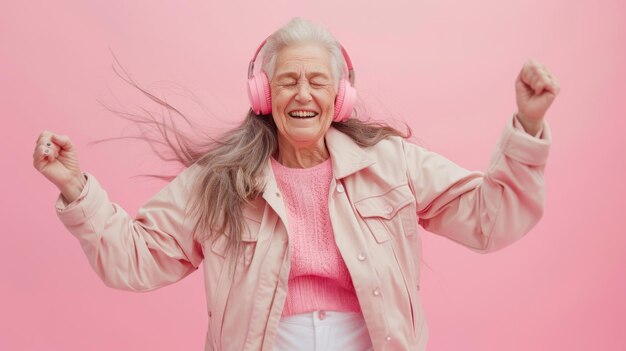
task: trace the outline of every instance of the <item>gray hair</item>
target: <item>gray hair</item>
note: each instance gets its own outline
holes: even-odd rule
[[[327,49],[330,54],[331,66],[336,92],[338,88],[339,80],[343,77],[347,77],[347,72],[346,65],[339,42],[333,36],[329,31],[320,25],[305,19],[299,17],[295,17],[285,25],[272,34],[267,40],[260,53],[263,56],[262,67],[270,82],[274,75],[276,67],[276,59],[278,52],[283,48],[290,45],[312,42],[321,44]]]

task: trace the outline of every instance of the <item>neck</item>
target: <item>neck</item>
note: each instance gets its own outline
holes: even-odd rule
[[[279,140],[278,155],[275,159],[281,164],[290,168],[309,168],[317,165],[327,160],[330,156],[325,144],[324,137],[319,142],[314,145],[310,145],[303,147],[299,147],[283,141]]]

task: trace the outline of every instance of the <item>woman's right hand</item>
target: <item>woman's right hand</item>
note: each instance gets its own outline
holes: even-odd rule
[[[81,193],[86,183],[86,180],[79,167],[76,150],[73,145],[68,136],[56,134],[49,131],[43,131],[38,138],[33,157],[33,166],[58,188],[61,192],[67,203],[74,201]]]

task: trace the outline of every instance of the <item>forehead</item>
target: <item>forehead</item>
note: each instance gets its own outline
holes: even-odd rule
[[[327,49],[318,43],[304,43],[294,45],[286,46],[277,53],[276,62],[276,74],[301,71],[303,69],[308,72],[312,71],[331,74],[331,56]]]

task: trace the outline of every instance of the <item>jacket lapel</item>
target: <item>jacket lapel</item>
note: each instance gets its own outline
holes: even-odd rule
[[[326,145],[331,155],[332,161],[333,175],[335,179],[340,179],[359,171],[374,164],[375,160],[368,155],[366,151],[359,146],[356,142],[347,135],[343,133],[331,126],[325,136]]]

